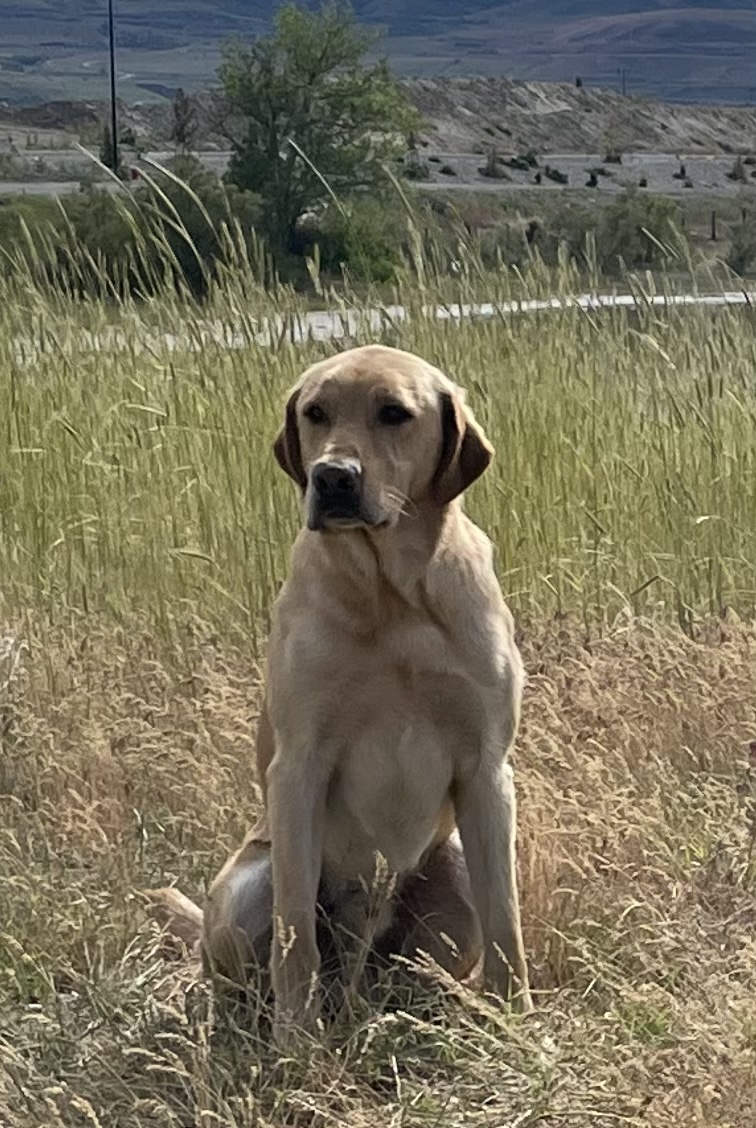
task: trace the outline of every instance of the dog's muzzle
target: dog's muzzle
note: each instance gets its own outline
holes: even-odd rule
[[[308,527],[312,530],[320,530],[330,527],[355,527],[373,524],[364,508],[362,473],[360,464],[355,459],[340,459],[315,463],[310,472],[308,507]]]

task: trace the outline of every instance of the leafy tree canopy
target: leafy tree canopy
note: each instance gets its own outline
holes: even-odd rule
[[[332,0],[315,13],[289,3],[277,13],[274,33],[246,45],[236,42],[226,48],[219,74],[229,110],[242,124],[226,178],[240,187],[256,193],[262,199],[267,230],[274,245],[288,250],[292,246],[298,218],[333,194],[339,195],[367,189],[377,190],[385,179],[384,165],[397,157],[406,146],[406,137],[418,124],[416,112],[389,73],[385,60],[368,66],[363,59],[376,40],[373,32],[356,25],[351,7],[339,0]]]

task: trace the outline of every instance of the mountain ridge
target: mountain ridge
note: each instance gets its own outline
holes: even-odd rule
[[[536,5],[530,0],[413,0],[354,0],[357,19],[388,29],[381,46],[399,75],[504,76],[527,80],[566,81],[580,76],[585,85],[611,86],[668,100],[738,102],[756,101],[756,8],[752,0],[610,0],[548,0]],[[144,0],[115,0],[119,68],[126,98],[159,96],[180,85],[194,90],[211,84],[223,40],[235,34],[250,36],[268,30],[277,0],[220,0],[163,0],[158,8]],[[106,0],[0,0],[3,38],[0,48],[0,99],[21,103],[71,97],[95,97],[107,63]]]

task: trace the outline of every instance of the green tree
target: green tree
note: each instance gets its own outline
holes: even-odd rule
[[[227,46],[219,73],[227,104],[241,126],[226,179],[257,194],[263,202],[265,227],[274,247],[287,251],[294,248],[297,222],[304,213],[329,199],[329,189],[336,194],[379,188],[385,179],[384,166],[402,153],[408,135],[418,124],[417,114],[391,76],[384,60],[368,67],[363,59],[375,40],[374,33],[356,25],[351,7],[337,0],[312,13],[289,3],[277,13],[274,35],[259,38],[248,47],[238,43]]]

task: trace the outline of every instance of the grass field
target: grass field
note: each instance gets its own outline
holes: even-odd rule
[[[756,341],[751,311],[587,315],[576,311],[454,327],[415,319],[385,338],[426,355],[463,383],[498,450],[493,470],[473,489],[468,508],[495,541],[501,582],[516,613],[529,679],[516,767],[520,795],[520,876],[537,1014],[519,1021],[476,993],[443,983],[392,1008],[357,998],[308,1054],[282,1061],[265,1038],[216,1016],[188,961],[169,957],[143,910],[139,889],[171,881],[197,896],[256,814],[259,798],[250,763],[268,608],[282,577],[298,518],[292,486],[274,466],[270,451],[286,387],[324,345],[169,351],[146,332],[214,316],[252,331],[251,317],[299,308],[289,292],[266,295],[239,263],[200,310],[168,293],[144,305],[82,303],[25,278],[3,282],[0,305],[0,1121],[3,1128],[199,1128],[493,1126],[749,1128],[756,1119],[756,766],[748,745],[756,736],[756,397]],[[415,310],[421,301],[568,290],[577,282],[567,268],[550,276],[535,263],[530,278],[480,277],[473,264],[453,292],[420,263],[397,296]],[[127,346],[117,353],[87,351],[80,333],[117,324]],[[33,333],[45,348],[22,364],[16,342]]]

